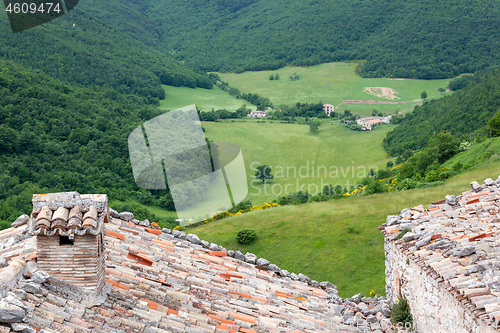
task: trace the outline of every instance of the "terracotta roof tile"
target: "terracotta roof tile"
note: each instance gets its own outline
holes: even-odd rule
[[[227,256],[227,253],[224,251],[208,251],[208,255],[209,254],[213,256],[223,257]]]
[[[107,230],[105,231],[106,235],[109,235],[117,238],[121,240],[124,240],[125,238],[125,236],[116,232],[110,231],[111,230]]]

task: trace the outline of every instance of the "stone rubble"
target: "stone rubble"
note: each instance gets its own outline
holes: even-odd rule
[[[30,218],[29,217],[27,214],[24,214],[19,217],[12,223],[12,227],[15,228],[20,227],[18,226],[26,225],[28,222]]]

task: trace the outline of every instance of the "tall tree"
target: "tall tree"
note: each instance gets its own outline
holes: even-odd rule
[[[267,165],[261,165],[257,167],[257,170],[255,174],[256,179],[262,180],[263,182],[264,185],[266,181],[266,180],[271,179],[275,178],[273,177],[275,176],[271,175],[271,167]]]

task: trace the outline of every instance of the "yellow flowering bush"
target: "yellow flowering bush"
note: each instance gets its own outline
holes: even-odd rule
[[[240,215],[241,215],[246,212],[248,212],[244,209],[240,209],[237,213],[232,213],[226,210],[227,211],[222,211],[220,210],[215,212],[212,217],[207,219],[207,218],[201,221],[203,224],[207,224],[212,221],[220,220],[224,218],[229,217]],[[260,210],[270,208],[277,207],[281,206],[277,203],[265,203],[261,206],[256,205],[251,207],[248,211],[249,211]]]

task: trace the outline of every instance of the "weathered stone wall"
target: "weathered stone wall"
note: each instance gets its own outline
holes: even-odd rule
[[[49,236],[37,235],[37,242],[38,254],[37,258],[39,268],[47,273],[64,281],[75,285],[94,290],[100,290],[104,284],[104,265],[104,253],[103,249],[99,250],[99,235],[75,235],[74,240],[74,245],[59,245],[59,235]]]
[[[388,299],[394,302],[402,295],[406,297],[410,307],[416,332],[425,333],[441,333],[445,332],[464,333],[480,333],[499,332],[493,328],[478,320],[471,311],[462,305],[457,297],[448,291],[444,283],[433,278],[419,265],[403,253],[398,246],[399,242],[386,239],[385,243],[386,283],[386,292]]]

